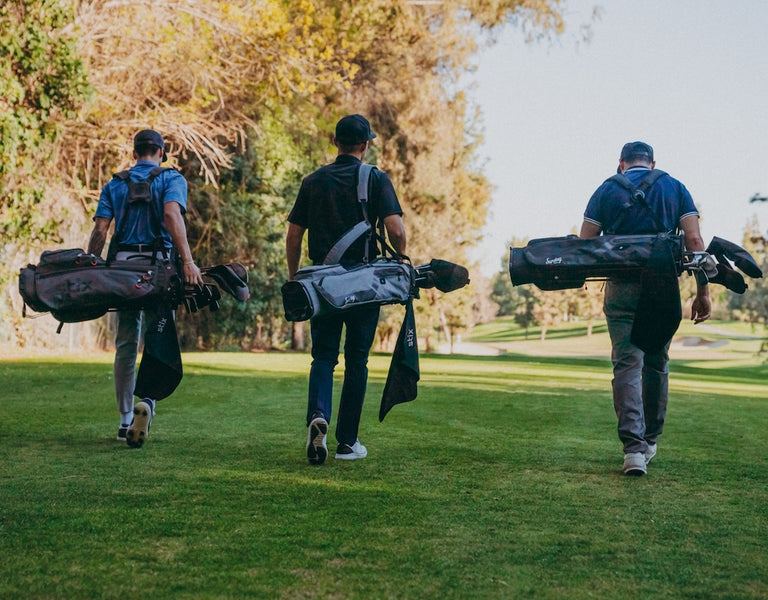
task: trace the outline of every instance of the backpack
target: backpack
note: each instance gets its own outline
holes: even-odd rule
[[[150,207],[150,214],[152,225],[152,230],[155,236],[152,244],[156,254],[165,250],[161,233],[162,221],[156,206],[152,201],[151,187],[154,180],[162,173],[169,170],[174,170],[170,167],[163,167],[157,166],[152,169],[148,177],[134,182],[130,176],[130,170],[124,170],[113,175],[113,179],[117,179],[126,183],[128,188],[127,200],[123,208],[121,219],[121,228],[115,232],[111,240],[106,260],[113,260],[119,250],[119,245],[124,237],[127,224],[125,217],[130,208],[147,203]]]
[[[646,195],[648,191],[654,184],[659,179],[667,173],[659,169],[652,169],[636,186],[622,173],[618,173],[605,181],[608,182],[614,182],[629,192],[629,199],[622,204],[623,212],[636,204],[642,206],[651,217],[659,233],[666,231],[666,227],[656,213],[651,209],[646,200]],[[613,229],[614,222],[611,227],[607,228],[605,233],[609,234],[616,233]]]

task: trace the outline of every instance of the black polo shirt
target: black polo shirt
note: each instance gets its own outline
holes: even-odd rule
[[[320,264],[334,244],[341,236],[364,218],[357,196],[358,173],[361,161],[354,156],[341,154],[337,156],[335,162],[321,168],[304,178],[295,203],[287,221],[308,230],[309,258],[316,264]],[[395,214],[402,215],[402,210],[390,179],[384,172],[373,169],[370,176],[368,210],[370,222],[375,228],[385,217]],[[361,262],[364,256],[364,241],[367,236],[362,236],[344,253],[343,260]],[[380,253],[373,239],[368,253],[371,258]]]

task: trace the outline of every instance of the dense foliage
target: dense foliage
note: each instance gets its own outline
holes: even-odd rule
[[[60,240],[61,215],[52,210],[52,203],[48,201],[46,181],[53,174],[49,166],[51,153],[64,121],[74,118],[90,91],[83,62],[79,56],[71,25],[74,14],[70,6],[56,0],[15,0],[0,4],[0,237],[4,242],[0,252],[0,263],[5,264],[12,249],[36,242],[54,242]]]
[[[205,314],[180,321],[184,347],[274,347],[299,338],[282,318],[279,289],[285,277],[283,242],[287,215],[303,175],[334,157],[328,138],[336,119],[348,112],[366,113],[380,136],[369,159],[391,175],[405,210],[410,254],[416,263],[438,257],[467,264],[467,250],[477,242],[490,198],[490,188],[475,158],[480,136],[474,112],[458,82],[470,65],[477,43],[491,30],[512,20],[526,36],[562,30],[558,0],[447,0],[440,3],[388,0],[354,3],[331,0],[143,0],[134,2],[91,0],[8,0],[0,10],[0,46],[4,75],[1,99],[3,129],[0,204],[10,280],[19,263],[55,242],[70,246],[84,246],[100,189],[114,171],[130,165],[131,136],[142,127],[154,127],[166,136],[172,160],[190,182],[190,209],[187,219],[194,254],[201,264],[239,259],[249,267],[253,300],[243,307],[227,302],[216,316]],[[422,333],[441,330],[448,336],[470,325],[480,312],[475,285],[445,297],[430,292],[418,303]],[[14,315],[4,337],[21,342],[18,295],[5,295]],[[391,314],[380,329],[383,344],[390,341],[400,314]]]

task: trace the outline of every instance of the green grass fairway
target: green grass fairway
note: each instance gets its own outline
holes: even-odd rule
[[[768,407],[767,368],[748,351],[713,360],[674,359],[667,427],[646,478],[621,476],[622,453],[615,434],[608,359],[507,354],[497,357],[423,357],[419,399],[394,408],[381,425],[376,417],[389,357],[372,356],[369,390],[360,436],[369,451],[368,459],[312,467],[306,464],[304,414],[309,355],[286,354],[185,354],[185,378],[175,396],[160,403],[147,445],[138,451],[114,440],[117,425],[109,354],[83,360],[56,357],[0,360],[0,598],[71,599],[116,598],[558,599],[768,599]]]

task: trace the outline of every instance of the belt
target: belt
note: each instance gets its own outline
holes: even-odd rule
[[[137,244],[133,245],[125,244],[120,244],[118,247],[118,251],[146,252],[154,252],[157,248],[152,244]],[[165,248],[159,249],[159,250],[164,252]]]

